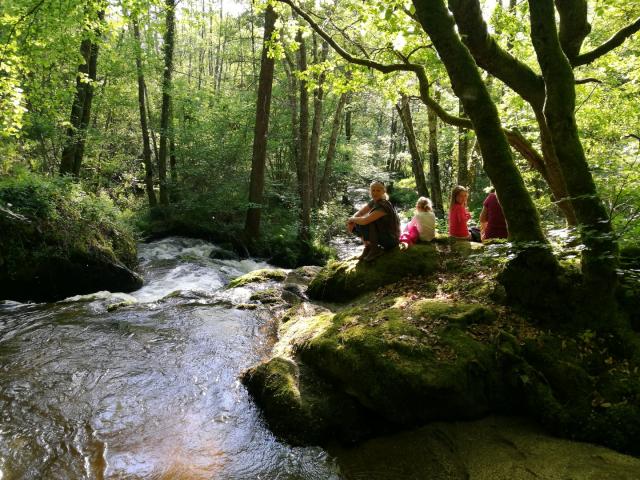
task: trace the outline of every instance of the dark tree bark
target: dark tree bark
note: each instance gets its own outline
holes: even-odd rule
[[[249,192],[249,206],[246,217],[245,230],[247,237],[251,239],[259,236],[263,197],[269,121],[274,68],[274,58],[268,57],[269,48],[268,43],[271,39],[274,31],[277,16],[272,6],[268,5],[265,11],[265,25],[262,56],[259,78],[253,146],[252,163]]]
[[[397,150],[397,124],[396,109],[392,109],[391,115],[390,132],[389,155],[387,162],[387,170],[391,172],[396,170],[397,166],[396,164]]]
[[[324,167],[324,171],[320,185],[320,204],[325,203],[328,199],[329,183],[332,171],[336,148],[338,135],[342,121],[342,113],[346,103],[347,95],[348,94],[344,93],[340,96],[334,116],[331,133],[328,145],[326,158]]]
[[[70,117],[70,125],[67,131],[67,139],[62,153],[60,169],[61,174],[70,174],[78,178],[83,158],[86,139],[87,128],[90,122],[91,110],[95,82],[97,77],[97,61],[99,48],[97,42],[87,38],[81,42],[80,50],[84,63],[78,67],[78,74],[76,80],[76,89]],[[104,20],[104,11],[100,10],[97,15],[100,23]],[[93,33],[97,40],[100,32],[98,27]]]
[[[327,74],[323,71],[318,77],[317,82],[317,86],[314,91],[313,112],[313,119],[310,142],[309,158],[310,194],[312,206],[318,205],[318,196],[317,192],[318,188],[317,174],[320,144],[321,130],[323,116],[324,82]],[[316,41],[316,37],[314,34],[314,61],[317,63],[326,61],[328,55],[329,45],[323,41],[320,56],[317,55]]]
[[[434,208],[434,212],[438,218],[444,218],[444,211],[440,173],[438,145],[438,117],[431,107],[427,107],[429,135],[429,159],[430,171],[429,176],[432,195],[432,200]],[[436,90],[435,98],[439,101],[440,92]]]
[[[173,64],[174,44],[175,20],[175,0],[165,0],[166,12],[166,29],[164,39],[164,67],[162,89],[162,105],[160,125],[160,139],[158,172],[160,188],[160,204],[165,205],[169,205],[169,200],[167,176],[167,159],[169,147],[171,122],[171,96]]]
[[[299,235],[301,241],[306,245],[310,242],[310,229],[311,221],[310,217],[311,209],[310,183],[309,172],[309,98],[306,79],[299,79],[299,140],[297,169],[298,187],[301,204],[300,220],[301,220]],[[303,72],[307,70],[307,59],[306,44],[302,34],[302,30],[299,29],[296,35],[296,40],[299,44],[298,55],[298,71]]]
[[[416,186],[419,196],[424,196],[428,197],[429,193],[424,172],[424,163],[417,145],[413,124],[409,101],[408,97],[404,94],[402,94],[400,102],[396,107],[402,122],[412,160],[412,169],[416,182]]]
[[[153,165],[151,157],[151,151],[149,135],[147,123],[147,115],[145,103],[145,90],[144,75],[142,66],[140,34],[138,22],[137,18],[132,18],[132,27],[135,41],[136,55],[136,65],[138,88],[138,99],[143,147],[143,162],[145,169],[145,186],[150,208],[157,206],[157,200],[153,186]]]
[[[457,171],[457,184],[467,187],[470,185],[469,170],[469,130],[462,127],[458,127],[458,148]],[[464,109],[461,101],[459,99],[459,116],[464,118]]]

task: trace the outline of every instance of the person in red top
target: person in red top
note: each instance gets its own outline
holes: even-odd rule
[[[467,208],[468,190],[462,186],[457,186],[452,190],[449,214],[449,235],[452,237],[471,240],[471,236],[466,222],[471,219],[471,215]]]
[[[493,188],[483,203],[483,208],[480,214],[480,220],[482,235],[482,240],[487,240],[491,239],[504,238],[508,238],[508,230],[506,221],[499,201],[495,193],[495,189]]]

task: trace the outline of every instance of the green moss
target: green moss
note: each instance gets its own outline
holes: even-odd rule
[[[412,275],[430,275],[439,268],[439,255],[434,244],[417,245],[404,251],[396,249],[389,252],[369,263],[353,259],[340,262],[336,261],[330,263],[318,273],[309,286],[308,293],[311,298],[332,301],[345,301]]]
[[[260,290],[255,292],[251,295],[250,300],[254,301],[258,301],[262,303],[276,303],[282,301],[281,294],[279,290],[274,288],[270,288],[268,289]]]
[[[243,286],[252,283],[261,283],[270,280],[281,281],[286,278],[287,274],[284,270],[272,269],[259,269],[236,278],[229,282],[227,288],[234,288]]]
[[[456,325],[444,320],[449,315],[464,315],[475,308],[434,302],[429,305],[424,304],[415,311],[392,307],[370,314],[363,305],[347,309],[330,318],[332,323],[328,326],[324,317],[324,330],[297,344],[297,352],[301,359],[331,381],[341,385],[365,407],[376,412],[384,419],[395,424],[407,424],[438,418],[471,418],[489,410],[489,399],[486,393],[491,376],[493,358],[488,347],[475,341]],[[443,322],[431,328],[439,318]],[[482,370],[486,375],[475,375]],[[422,314],[423,318],[413,317]]]

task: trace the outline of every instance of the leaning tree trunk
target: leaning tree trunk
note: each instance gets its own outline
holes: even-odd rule
[[[299,81],[299,140],[297,169],[298,187],[301,204],[299,238],[306,246],[310,240],[310,228],[311,222],[309,164],[309,102],[307,86],[307,82],[303,77]],[[307,70],[306,45],[300,28],[296,35],[296,40],[299,44],[298,57],[298,72],[304,72]]]
[[[582,252],[582,269],[590,296],[590,303],[604,309],[612,308],[615,303],[614,297],[617,280],[616,272],[618,255],[618,248],[607,213],[597,193],[580,140],[574,114],[575,108],[575,80],[571,66],[561,46],[557,30],[553,0],[538,0],[529,2],[532,40],[545,83],[546,100],[544,106],[544,114],[568,190],[571,194],[573,207],[580,226],[582,239],[586,248]]]
[[[268,5],[265,11],[265,24],[260,72],[259,78],[253,146],[252,163],[249,192],[249,207],[247,211],[245,226],[245,233],[249,239],[256,238],[259,234],[263,199],[269,120],[274,69],[274,58],[269,56],[269,47],[268,43],[271,39],[274,32],[277,15],[272,6]]]
[[[162,105],[160,125],[160,139],[158,172],[160,188],[160,203],[163,205],[169,205],[169,199],[167,177],[167,158],[168,156],[171,118],[171,97],[175,25],[175,0],[165,0],[166,12],[166,28],[164,40],[164,67],[162,89]]]
[[[325,203],[328,199],[328,186],[332,171],[333,163],[335,156],[337,140],[342,120],[342,112],[346,103],[347,95],[346,93],[342,93],[339,99],[333,121],[331,133],[328,145],[327,154],[324,167],[324,171],[320,185],[320,193],[319,204]]]
[[[412,169],[416,183],[418,195],[428,197],[429,194],[424,172],[424,163],[418,148],[416,140],[408,97],[402,93],[400,104],[395,106],[402,122],[412,160]]]
[[[432,197],[431,197],[434,207],[434,212],[438,218],[444,218],[444,211],[440,173],[438,145],[438,131],[437,127],[438,119],[437,114],[429,107],[427,107],[428,124],[429,134],[429,158],[430,172],[429,174]],[[434,98],[439,102],[440,92],[436,91]]]
[[[60,174],[70,174],[78,178],[83,158],[87,128],[90,122],[91,110],[95,82],[97,77],[98,44],[90,39],[85,39],[81,42],[80,51],[84,63],[78,67],[78,72],[76,80],[76,90],[70,118],[70,125],[67,131],[67,140],[63,149],[60,168]],[[97,16],[100,23],[104,18],[104,11],[100,11]],[[97,39],[100,31],[98,27],[93,33]]]
[[[136,44],[136,64],[138,88],[138,99],[143,146],[143,162],[145,169],[145,186],[150,208],[157,206],[157,200],[153,186],[153,164],[151,158],[151,151],[148,127],[147,124],[147,115],[145,103],[145,87],[141,56],[141,47],[139,27],[137,18],[133,18],[132,23],[134,37]]]

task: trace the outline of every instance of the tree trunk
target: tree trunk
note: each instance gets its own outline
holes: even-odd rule
[[[572,197],[572,202],[576,216],[580,224],[582,240],[586,248],[582,252],[582,269],[588,289],[591,293],[590,302],[606,310],[615,304],[614,296],[617,283],[616,273],[618,254],[618,249],[607,213],[597,193],[580,140],[574,114],[575,108],[575,80],[571,66],[561,46],[556,27],[554,4],[552,0],[529,1],[532,40],[545,83],[546,100],[544,106],[544,114],[568,190]]]
[[[160,136],[159,159],[158,171],[160,188],[160,204],[165,205],[169,205],[169,200],[167,178],[167,161],[171,123],[171,96],[174,46],[175,18],[175,0],[165,0],[166,10],[166,28],[164,42],[164,67],[162,89],[162,107],[160,125]]]
[[[467,187],[470,185],[469,176],[469,130],[458,126],[458,141],[457,184]],[[465,117],[464,110],[461,99],[459,102],[459,117]]]
[[[97,76],[97,69],[98,45],[89,39],[85,39],[81,42],[80,51],[85,63],[79,66],[76,81],[76,90],[70,118],[70,125],[67,131],[67,140],[63,150],[60,168],[60,174],[70,174],[78,178],[83,158],[87,128],[90,122],[91,108],[94,90],[94,86]],[[98,11],[98,18],[100,24],[104,18],[104,11]],[[96,28],[94,35],[99,37],[100,29]]]
[[[397,143],[397,124],[396,109],[392,109],[391,115],[390,132],[389,155],[387,163],[387,170],[390,172],[395,171],[396,167]]]
[[[433,203],[435,215],[439,218],[444,218],[444,211],[440,173],[438,145],[438,127],[437,129],[438,119],[437,114],[429,107],[427,107],[428,124],[429,132],[429,156],[430,172],[429,176],[432,195],[431,199]],[[436,90],[434,98],[438,101],[440,100],[440,91]]]
[[[151,158],[151,152],[147,120],[145,101],[145,91],[144,76],[141,57],[141,47],[139,27],[137,18],[133,17],[132,23],[136,52],[136,64],[138,88],[138,99],[143,146],[143,162],[145,169],[145,186],[150,208],[157,206],[157,199],[153,187],[153,166]]]
[[[429,197],[429,194],[425,177],[423,160],[418,148],[416,140],[408,97],[402,93],[400,104],[395,106],[402,122],[412,160],[412,169],[416,183],[417,192],[419,196]]]
[[[299,139],[297,171],[299,196],[301,201],[301,207],[300,218],[301,222],[299,234],[300,239],[304,244],[308,244],[310,240],[310,227],[311,223],[310,216],[311,211],[310,206],[309,152],[309,103],[307,87],[307,82],[303,77],[299,81],[299,105],[300,109],[299,118]],[[296,35],[296,40],[299,44],[298,57],[298,72],[304,72],[307,70],[307,57],[305,40],[302,35],[302,31],[300,28]]]
[[[313,113],[314,111],[313,119],[310,142],[309,159],[310,195],[312,207],[316,207],[318,202],[317,185],[317,172],[319,155],[321,131],[323,112],[324,88],[323,86],[326,74],[323,70],[318,77],[317,82],[317,86],[314,92]],[[328,42],[322,41],[322,49],[319,59],[317,55],[316,38],[314,34],[314,59],[316,63],[326,61],[329,48]]]
[[[335,155],[337,140],[342,120],[342,112],[346,103],[347,95],[346,93],[342,93],[339,99],[333,121],[330,139],[328,145],[327,154],[324,167],[324,171],[320,187],[320,193],[319,204],[325,203],[329,199],[328,190],[328,186],[332,171],[333,162]]]
[[[259,78],[253,146],[252,163],[249,192],[249,207],[247,211],[245,226],[245,231],[247,238],[252,239],[259,236],[263,197],[269,120],[274,68],[274,58],[269,57],[268,53],[269,49],[268,44],[274,32],[277,16],[272,6],[268,5],[265,11],[265,25],[262,56]]]

